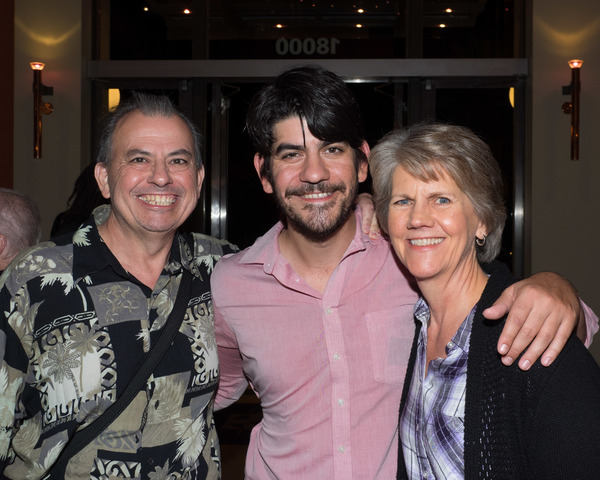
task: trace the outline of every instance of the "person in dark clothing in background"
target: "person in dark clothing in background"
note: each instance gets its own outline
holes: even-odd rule
[[[89,217],[94,208],[98,206],[110,202],[103,197],[98,187],[94,174],[95,164],[90,164],[83,170],[75,181],[74,188],[67,202],[68,208],[56,216],[51,229],[50,238],[54,239],[62,235],[75,232]]]

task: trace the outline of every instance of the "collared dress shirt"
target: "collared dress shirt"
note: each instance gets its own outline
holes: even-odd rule
[[[458,480],[464,478],[464,421],[467,368],[470,334],[475,308],[470,313],[446,347],[446,358],[438,358],[431,361],[426,375],[427,328],[430,320],[430,310],[424,299],[420,299],[415,307],[415,317],[422,324],[417,342],[415,367],[409,390],[405,408],[400,418],[400,439],[404,454],[404,459],[409,478],[413,480],[433,479],[438,480]]]
[[[250,247],[237,255],[224,257],[217,265],[211,279],[221,377],[215,408],[224,408],[241,396],[249,383],[261,401],[263,420],[252,430],[246,464],[246,479],[311,479],[336,480],[394,478],[397,468],[398,435],[397,430],[401,392],[414,332],[413,307],[418,297],[403,273],[388,243],[382,239],[372,241],[360,231],[360,210],[356,210],[356,234],[322,294],[308,285],[281,255],[277,239],[284,226],[279,223]]]
[[[35,479],[42,477],[77,430],[92,421],[113,403],[127,385],[155,341],[172,309],[184,268],[193,272],[192,294],[179,332],[145,387],[102,434],[68,462],[64,479],[168,479],[220,479],[219,446],[212,416],[213,397],[218,381],[218,358],[214,334],[209,279],[215,262],[224,254],[235,250],[223,241],[193,234],[194,251],[182,235],[176,236],[167,262],[154,288],[150,289],[125,271],[100,238],[97,228],[108,216],[111,207],[105,206],[94,210],[95,222],[91,219],[79,229],[68,243],[43,243],[25,253],[5,271],[0,298],[0,478]]]

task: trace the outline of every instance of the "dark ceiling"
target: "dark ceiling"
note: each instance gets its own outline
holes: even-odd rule
[[[486,7],[487,0],[428,0],[420,2],[412,0],[363,0],[359,1],[345,0],[318,1],[314,0],[273,0],[251,1],[210,0],[207,5],[207,1],[148,0],[142,3],[151,12],[160,15],[171,29],[194,23],[194,17],[210,17],[211,38],[233,38],[243,35],[281,35],[281,30],[287,29],[300,30],[306,34],[315,29],[331,29],[337,32],[344,31],[351,36],[357,33],[357,24],[361,24],[365,30],[392,25],[407,14],[407,2],[421,10],[424,27],[434,27],[444,24],[449,28],[473,27],[478,16]],[[275,26],[282,25],[280,29]]]
[[[379,41],[371,47],[379,48],[384,39],[394,43],[383,56],[405,57],[409,36],[419,35],[424,46],[423,57],[485,57],[512,56],[513,8],[514,0],[328,0],[264,0],[260,1],[240,0],[110,0],[111,55],[113,59],[140,58],[244,58],[256,51],[256,58],[264,58],[265,41],[269,41],[272,49],[273,41],[279,38],[326,38]],[[444,49],[444,42],[452,45]],[[356,44],[346,41],[346,46]],[[352,58],[350,51],[345,58]],[[231,52],[240,48],[240,53]]]

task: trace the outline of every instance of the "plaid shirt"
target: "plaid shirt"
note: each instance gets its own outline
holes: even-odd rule
[[[405,407],[400,420],[400,436],[409,479],[464,479],[464,418],[468,352],[471,327],[476,308],[475,306],[446,347],[447,358],[438,358],[431,361],[425,378],[427,335],[427,328],[430,318],[430,310],[425,301],[421,298],[415,306],[415,316],[422,325],[418,340],[415,367]]]

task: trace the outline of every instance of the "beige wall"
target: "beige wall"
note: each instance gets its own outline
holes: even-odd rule
[[[55,215],[64,209],[74,181],[80,171],[81,131],[82,46],[81,29],[82,8],[80,0],[19,0],[15,2],[14,111],[14,188],[31,196],[40,208],[43,220],[43,238],[47,239]],[[33,159],[33,123],[32,72],[29,65],[30,61],[43,61],[46,65],[43,74],[43,84],[54,87],[54,95],[42,98],[54,104],[54,113],[43,116],[43,150],[41,159]]]
[[[532,217],[532,271],[549,270],[558,272],[570,279],[585,300],[596,312],[600,312],[600,250],[600,136],[598,114],[600,107],[600,2],[596,0],[534,0],[532,70]],[[573,57],[585,60],[581,71],[580,160],[574,163],[570,159],[570,117],[560,112],[562,103],[571,97],[562,95],[562,86],[570,84],[571,76],[567,61]],[[600,339],[591,349],[600,360]]]

